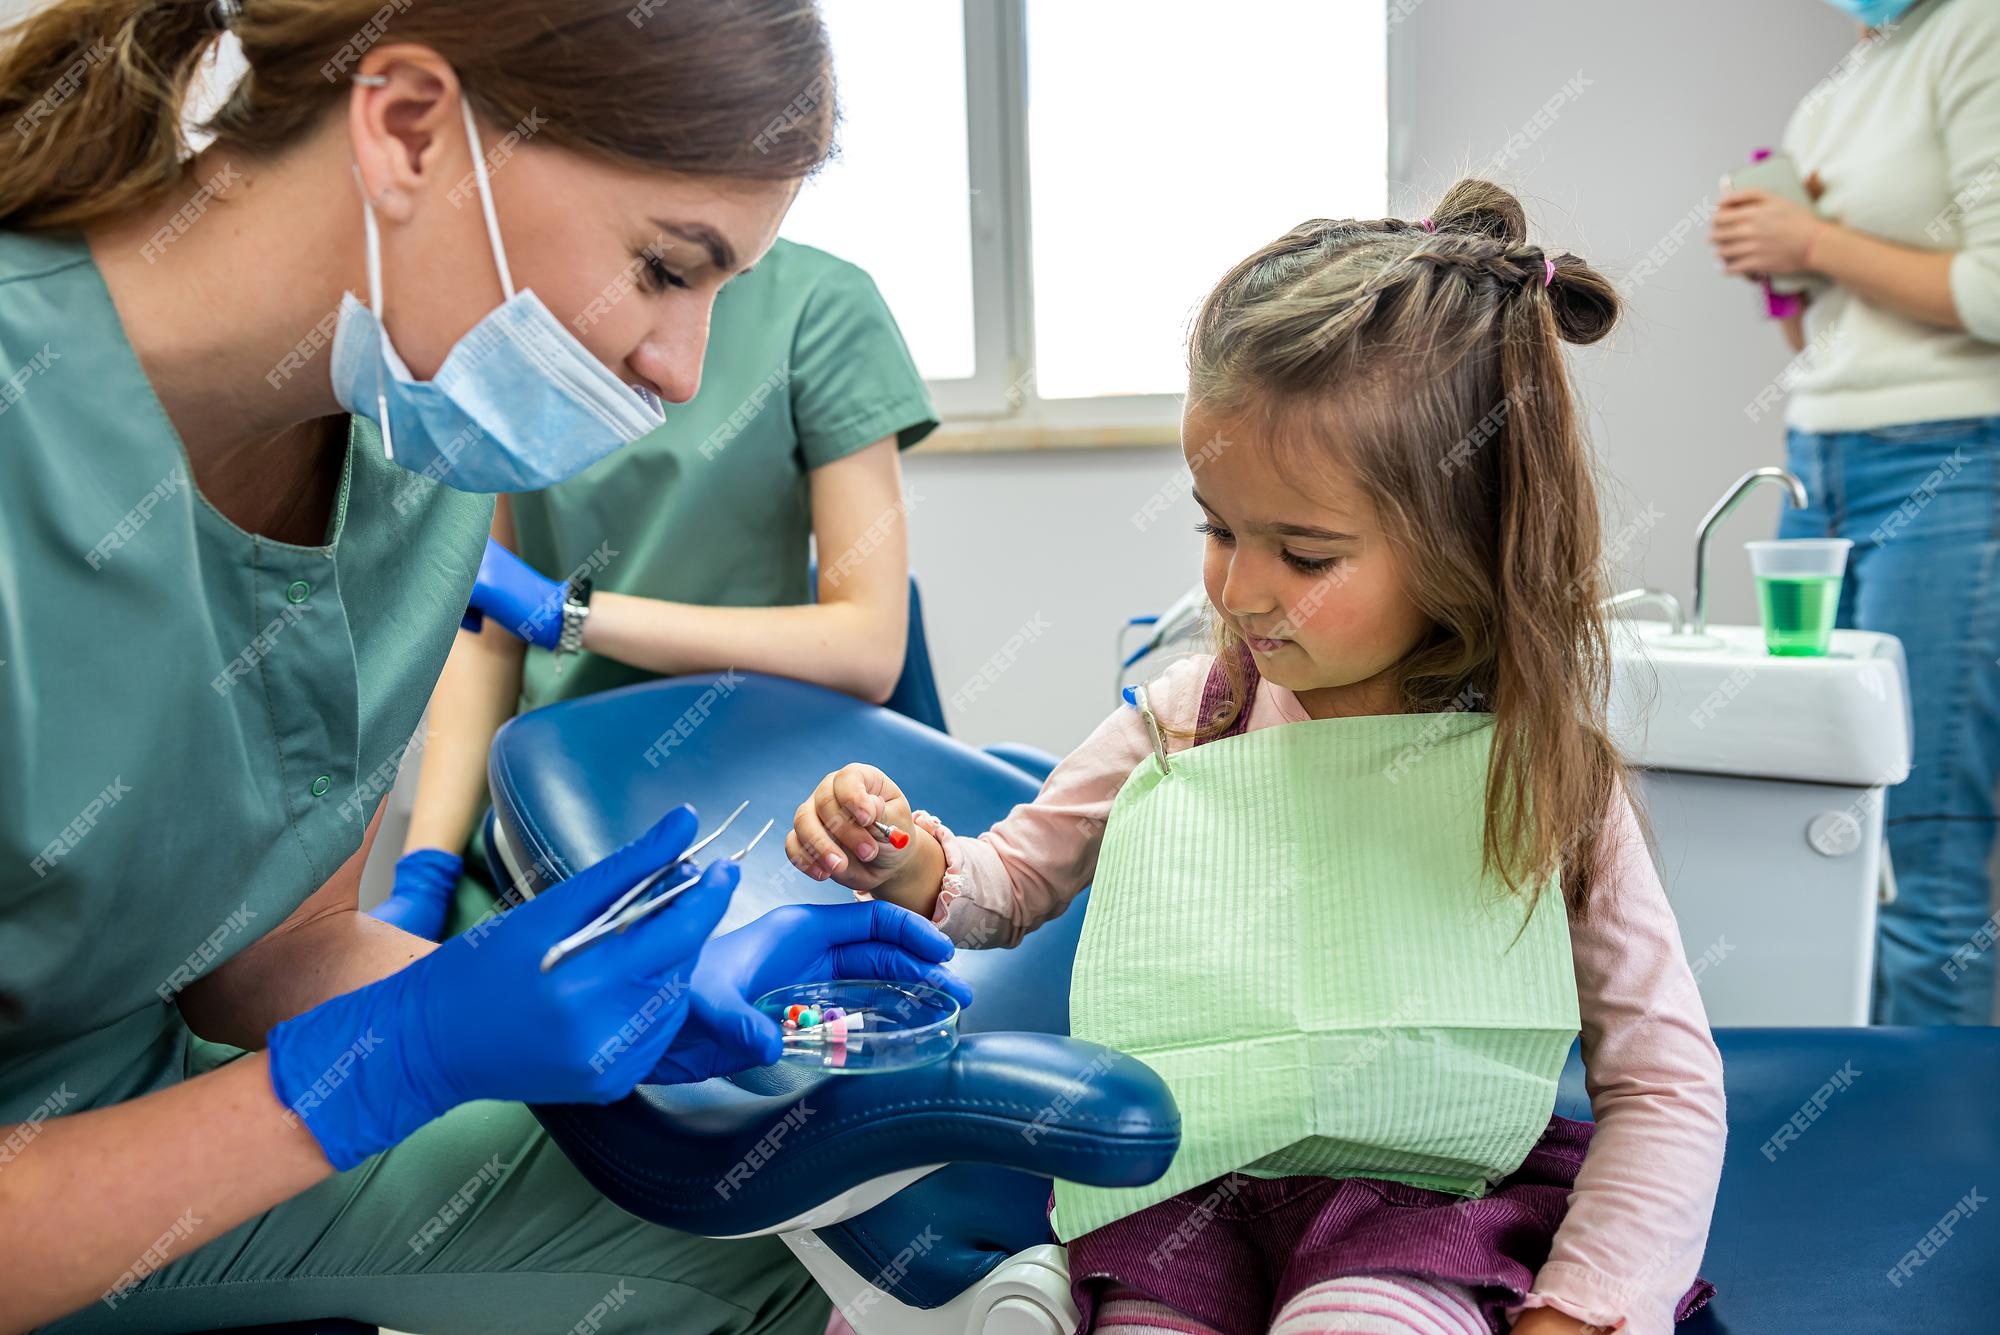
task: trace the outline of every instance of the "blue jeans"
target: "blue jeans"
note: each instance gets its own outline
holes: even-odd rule
[[[1882,1024],[1985,1024],[1991,1020],[1995,969],[1988,869],[1996,834],[1995,788],[2000,779],[2000,416],[1896,425],[1865,432],[1787,433],[1787,465],[1806,485],[1810,507],[1785,511],[1778,533],[1783,538],[1838,536],[1853,540],[1836,624],[1897,636],[1908,660],[1914,731],[1911,774],[1887,794],[1887,833],[1899,898],[1884,908],[1879,924],[1873,1016]]]

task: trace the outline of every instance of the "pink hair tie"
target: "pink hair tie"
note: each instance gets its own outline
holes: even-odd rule
[[[1551,285],[1556,272],[1556,265],[1554,260],[1545,258],[1545,275],[1544,286],[1545,288]]]
[[[1428,217],[1418,220],[1419,225],[1427,232],[1435,232],[1435,226],[1433,220]]]

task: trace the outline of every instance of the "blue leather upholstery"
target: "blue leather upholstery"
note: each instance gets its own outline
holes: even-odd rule
[[[1038,782],[1045,780],[1059,762],[1059,758],[1039,748],[1023,743],[997,743],[983,748],[985,752],[1020,769]]]
[[[2000,1325],[2000,1221],[1975,1212],[1934,1255],[1893,1286],[1885,1276],[1967,1192],[2000,1184],[2000,1030],[1878,1030],[1722,1031],[1731,1124],[1728,1160],[1704,1272],[1720,1289],[1716,1302],[1680,1328],[1687,1335],[1981,1331]],[[790,1105],[724,1083],[651,1091],[608,1109],[538,1109],[558,1142],[608,1195],[636,1213],[709,1233],[735,1233],[847,1186],[860,1163],[934,1161],[973,1149],[1013,1164],[1046,1147],[1036,1172],[1079,1161],[1100,1172],[1158,1170],[1138,1162],[1168,1146],[1174,1122],[1130,1062],[1092,1073],[1081,1053],[1064,1047],[1069,969],[1082,912],[1072,911],[1006,951],[963,952],[956,963],[980,992],[964,1023],[970,1038],[953,1064],[895,1077],[833,1081],[807,1099],[815,1113],[727,1197],[715,1187]],[[600,857],[676,802],[691,799],[711,821],[748,797],[748,832],[769,815],[784,824],[819,776],[849,759],[881,764],[922,804],[965,833],[980,831],[1037,788],[1025,772],[889,712],[801,683],[743,675],[734,681],[684,678],[625,689],[516,718],[497,737],[490,766],[495,805],[517,844],[559,877]],[[1044,1177],[985,1164],[956,1163],[821,1237],[860,1275],[877,1275],[928,1226],[941,1238],[891,1288],[904,1301],[929,1308],[947,1301],[1008,1255],[1044,1240]],[[770,838],[750,858],[731,924],[790,899],[843,900],[847,892],[800,877]],[[1859,1074],[1798,1137],[1768,1157],[1759,1150],[1846,1063]],[[1071,1112],[1033,1147],[1018,1130],[1030,1103],[1066,1090]],[[916,1107],[866,1110],[871,1102],[916,1104],[935,1099],[952,1109],[953,1128],[931,1128]],[[1580,1065],[1573,1053],[1559,1109],[1588,1118]],[[998,1105],[968,1119],[979,1083],[991,1076],[1011,1091]],[[655,741],[681,720],[693,720],[671,747]]]
[[[959,1050],[949,1061],[892,1076],[828,1080],[804,1096],[811,1113],[779,1133],[785,1146],[732,1184],[725,1175],[800,1102],[798,1096],[756,1093],[727,1081],[647,1089],[610,1108],[537,1108],[553,1137],[596,1185],[633,1213],[687,1230],[725,1236],[771,1226],[859,1182],[896,1168],[953,1162],[886,1203],[820,1236],[862,1274],[878,1273],[932,1221],[941,1239],[901,1275],[893,1291],[915,1305],[937,1306],[1021,1247],[1046,1240],[1043,1212],[1052,1173],[1106,1185],[1139,1185],[1163,1174],[1178,1143],[1178,1115],[1164,1086],[1146,1066],[1067,1039],[1069,967],[1082,914],[1073,910],[1008,951],[963,951],[953,965],[976,989]],[[749,857],[725,928],[789,901],[846,902],[849,891],[803,878],[783,856],[782,831],[820,776],[852,759],[878,763],[947,824],[980,831],[1037,791],[1029,776],[900,715],[815,686],[751,673],[645,683],[525,714],[497,734],[488,768],[495,813],[541,888],[602,857],[680,801],[694,801],[710,826],[745,798],[751,805],[732,832],[747,837],[769,816],[780,823]]]
[[[1865,1335],[1990,1331],[2000,1328],[2000,1217],[1987,1218],[1984,1203],[1954,1225],[1953,1237],[1893,1283],[1887,1276],[1967,1193],[2000,1183],[2000,1029],[1978,1028],[1744,1029],[1717,1031],[1724,1062],[1731,1134],[1703,1273],[1719,1290],[1714,1302],[1678,1328],[1682,1335]],[[1588,1117],[1580,1065],[1573,1052],[1558,1111]],[[1808,1129],[1765,1152],[1778,1130],[1797,1114]],[[1846,1088],[1822,1094],[1817,1114],[1807,1105],[1844,1068]]]

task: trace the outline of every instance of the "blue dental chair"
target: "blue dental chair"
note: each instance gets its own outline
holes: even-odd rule
[[[1164,1170],[1178,1138],[1171,1099],[1139,1062],[1092,1067],[1094,1050],[1065,1038],[1069,965],[1084,904],[1007,950],[962,952],[956,963],[979,991],[952,1061],[900,1075],[826,1081],[798,1095],[755,1094],[728,1081],[643,1091],[609,1108],[537,1108],[555,1141],[603,1192],[639,1217],[713,1237],[778,1232],[864,1335],[959,1332],[1052,1335],[1073,1323],[1062,1250],[1050,1243],[1043,1218],[1050,1174],[1107,1184],[1145,1182]],[[2000,1182],[2000,1030],[1805,1029],[1720,1031],[1733,1131],[1704,1273],[1720,1295],[1679,1329],[1690,1335],[1863,1335],[1994,1330],[2000,1303],[2000,1218],[1986,1219],[1977,1194]],[[880,763],[956,829],[977,831],[1035,792],[1038,778],[889,711],[798,682],[742,674],[723,695],[721,678],[679,679],[637,686],[523,715],[500,732],[491,757],[497,855],[539,887],[595,860],[684,799],[714,820],[747,797],[752,815],[785,819],[817,778],[850,758]],[[802,878],[768,838],[750,857],[728,926],[787,901],[846,899],[845,891]],[[709,691],[706,719],[656,767],[641,755]],[[1589,1117],[1580,1066],[1573,1055],[1560,1106],[1565,1115]],[[1773,1147],[1774,1137],[1796,1114],[1807,1129]],[[1827,1093],[1830,1076],[1848,1066],[1856,1073],[1844,1089]]]
[[[1010,951],[963,952],[954,964],[978,993],[962,1020],[960,1049],[944,1062],[892,1075],[826,1080],[801,1092],[762,1093],[722,1079],[691,1087],[650,1087],[611,1107],[537,1107],[550,1134],[592,1183],[634,1214],[685,1231],[725,1238],[778,1232],[865,1335],[971,1330],[1059,1333],[1075,1324],[1061,1249],[1049,1244],[1044,1215],[1052,1175],[1108,1186],[1145,1184],[1164,1173],[1179,1143],[1178,1115],[1166,1088],[1147,1067],[1066,1037],[1068,975],[1082,914],[1072,911]],[[522,715],[496,736],[488,770],[496,815],[488,837],[497,875],[538,892],[614,848],[672,804],[691,799],[711,822],[747,797],[746,834],[769,816],[786,818],[815,780],[862,753],[896,773],[946,821],[978,829],[1037,792],[1035,778],[896,713],[794,681],[742,674],[645,684]],[[846,902],[850,892],[802,878],[784,857],[781,838],[766,838],[749,857],[725,929],[791,901]],[[707,716],[671,747],[657,741],[692,709]]]
[[[823,1119],[821,1098],[758,1098],[720,1080],[694,1090],[647,1090],[609,1109],[538,1109],[553,1137],[600,1189],[631,1212],[666,1225],[720,1237],[778,1231],[864,1335],[949,1332],[1044,1335],[1073,1328],[1063,1253],[1046,1235],[1047,1174],[1064,1173],[1101,1184],[1152,1180],[1172,1155],[1172,1104],[1134,1062],[1118,1063],[1114,1082],[1087,1063],[1082,1045],[1049,1043],[1067,1030],[1067,984],[1087,895],[1013,951],[963,952],[955,964],[980,989],[956,1063],[904,1076],[829,1082],[841,1119]],[[1793,1029],[1720,1031],[1733,1128],[1704,1272],[1721,1295],[1681,1327],[1689,1335],[1987,1330],[2000,1299],[2000,1224],[1981,1237],[1976,1207],[1941,1248],[1926,1235],[2000,1166],[2000,1030]],[[912,579],[907,663],[885,710],[790,681],[747,675],[725,693],[718,678],[659,682],[518,718],[495,740],[488,840],[500,875],[543,889],[633,836],[669,804],[688,799],[712,815],[746,798],[780,820],[824,772],[851,758],[883,764],[958,829],[979,830],[1034,793],[1057,759],[1034,748],[1002,743],[977,752],[949,741]],[[774,845],[759,845],[727,926],[794,899],[845,900],[846,892],[798,877]],[[659,764],[638,764],[649,738],[700,705],[713,713]],[[790,1154],[762,1157],[754,1175],[726,1175],[797,1108]],[[1564,1116],[1591,1117],[1580,1060],[1573,1051],[1558,1104]],[[1044,1140],[1057,1105],[1078,1119],[1044,1155],[1012,1143]],[[1007,1092],[972,1118],[977,1136],[952,1131],[991,1087]],[[1835,1094],[1828,1078],[1845,1067],[1861,1074]],[[1779,1135],[1798,1116],[1811,1134]],[[1028,1103],[1045,1103],[1022,1127]]]

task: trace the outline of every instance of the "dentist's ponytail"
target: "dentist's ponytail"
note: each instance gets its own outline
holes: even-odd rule
[[[179,113],[203,55],[219,33],[208,0],[57,0],[32,12],[0,37],[0,143],[0,227],[74,227],[123,212],[156,197],[180,178],[185,150]]]
[[[354,67],[372,47],[400,42],[428,47],[451,63],[478,112],[505,126],[536,117],[538,141],[627,168],[712,177],[783,180],[806,178],[832,154],[836,116],[830,45],[814,0],[486,0],[475,3],[423,3],[418,0],[45,0],[0,36],[0,229],[79,229],[158,203],[189,175],[184,109],[203,60],[226,30],[239,42],[247,71],[204,127],[221,144],[253,156],[273,156],[306,138],[348,96]]]

